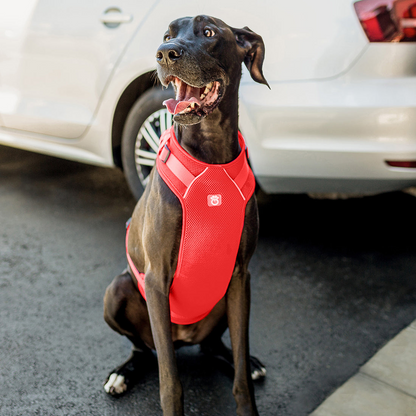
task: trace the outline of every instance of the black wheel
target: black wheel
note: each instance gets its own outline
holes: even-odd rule
[[[159,143],[159,139],[162,133],[172,125],[172,116],[161,103],[165,100],[174,97],[173,89],[163,89],[160,87],[155,87],[145,92],[134,104],[129,113],[123,130],[121,148],[121,152],[124,174],[132,193],[137,200],[140,198],[148,181],[150,172],[155,163]]]

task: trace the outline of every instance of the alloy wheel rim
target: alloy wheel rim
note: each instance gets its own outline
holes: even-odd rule
[[[149,174],[156,161],[156,157],[159,145],[160,136],[168,129],[172,126],[172,115],[165,109],[161,109],[151,114],[144,122],[141,126],[137,135],[135,145],[135,164],[138,177],[144,189],[149,181]]]

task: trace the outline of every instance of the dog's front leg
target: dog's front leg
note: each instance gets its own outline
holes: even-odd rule
[[[237,265],[230,283],[227,293],[227,312],[231,343],[235,368],[233,391],[237,406],[237,416],[258,416],[254,395],[254,389],[250,373],[249,338],[250,291],[250,275],[248,271]]]
[[[172,337],[170,314],[169,295],[169,287],[166,287],[166,278],[162,275],[158,275],[148,272],[145,279],[146,283],[145,290],[152,332],[158,358],[159,372],[160,394],[161,404],[164,416],[183,416],[183,394],[178,372]]]

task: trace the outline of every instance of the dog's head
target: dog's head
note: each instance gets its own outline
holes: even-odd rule
[[[265,47],[261,37],[246,27],[242,29],[236,29],[229,26],[220,20],[209,16],[198,16],[177,19],[171,23],[156,54],[158,75],[161,82],[166,87],[172,82],[176,92],[176,98],[164,102],[170,112],[175,115],[174,120],[181,124],[196,124],[216,109],[227,93],[237,93],[239,83],[241,76],[241,64],[244,62],[250,72],[252,78],[257,82],[268,85],[263,75],[262,69]]]

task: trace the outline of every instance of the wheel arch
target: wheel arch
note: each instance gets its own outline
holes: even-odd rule
[[[141,75],[132,81],[125,89],[121,95],[117,103],[113,118],[111,135],[112,139],[112,148],[114,164],[118,167],[122,169],[121,147],[121,143],[123,128],[129,112],[132,107],[139,97],[148,90],[160,84],[158,79],[154,71],[150,71]]]

